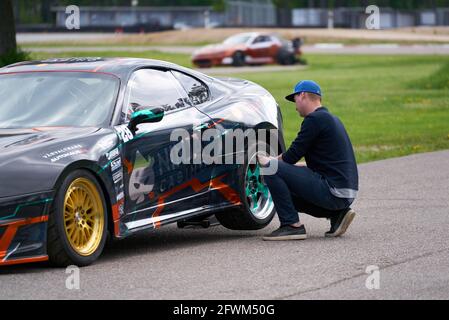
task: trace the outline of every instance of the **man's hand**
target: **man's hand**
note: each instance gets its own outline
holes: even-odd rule
[[[277,159],[275,158],[270,156],[266,156],[262,155],[258,154],[260,155],[257,155],[258,160],[260,164],[262,167],[266,167],[268,166],[270,161],[274,159]]]

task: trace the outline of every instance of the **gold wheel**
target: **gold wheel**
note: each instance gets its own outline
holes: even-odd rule
[[[100,194],[93,182],[85,178],[77,178],[69,186],[65,195],[64,204],[64,227],[67,238],[72,248],[81,256],[88,256],[94,253],[98,248],[102,240],[105,222],[104,219],[104,209]]]

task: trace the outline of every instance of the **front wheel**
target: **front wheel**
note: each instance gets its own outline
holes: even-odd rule
[[[238,51],[234,53],[232,57],[232,65],[235,67],[240,67],[245,65],[245,56],[244,52],[240,51]]]
[[[257,230],[266,227],[272,220],[275,214],[275,209],[270,192],[261,173],[260,165],[257,160],[257,153],[254,151],[249,153],[248,161],[239,168],[239,182],[240,186],[239,191],[242,202],[242,207],[216,214],[217,220],[226,228],[234,230]]]
[[[94,176],[90,172],[83,170],[78,170],[69,174],[65,179],[58,191],[55,200],[49,219],[47,250],[50,261],[52,265],[63,267],[70,265],[85,266],[94,262],[100,255],[104,248],[107,237],[107,209],[103,193],[101,188]]]

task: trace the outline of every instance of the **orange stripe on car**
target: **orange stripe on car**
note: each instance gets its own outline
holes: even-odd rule
[[[122,199],[112,206],[112,214],[114,226],[114,233],[117,238],[120,234],[120,216],[119,207],[124,203],[124,199]]]
[[[124,165],[127,169],[127,171],[130,176],[133,170],[133,165],[130,161],[125,158],[124,157],[123,162]]]
[[[0,265],[4,266],[11,265],[28,263],[41,262],[49,260],[47,255],[43,255],[45,256],[41,256],[28,258],[15,259],[4,261],[5,262],[0,261]]]
[[[215,127],[216,125],[226,120],[222,118],[223,119],[220,119],[216,121],[208,126],[208,129]]]
[[[7,227],[3,235],[0,240],[0,264],[3,264],[3,259],[7,256],[7,252],[19,228],[23,226],[28,225],[40,223],[48,221],[49,215],[33,218],[29,218],[18,220],[7,222],[0,225],[2,227]]]
[[[158,202],[158,207],[151,217],[155,218],[159,217],[165,206],[165,199],[178,192],[188,187],[192,187],[192,188],[196,193],[206,188],[210,185],[221,193],[227,200],[236,205],[241,204],[240,198],[237,192],[228,185],[221,181],[227,174],[223,175],[215,178],[204,183],[202,183],[196,178],[186,182],[164,193],[159,197]],[[154,223],[155,228],[159,228],[161,225],[160,219]]]

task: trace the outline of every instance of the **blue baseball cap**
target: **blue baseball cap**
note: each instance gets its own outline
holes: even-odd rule
[[[294,89],[294,93],[291,94],[285,97],[288,101],[295,102],[295,98],[294,100],[295,95],[304,92],[312,93],[317,95],[322,96],[322,92],[320,87],[316,82],[309,80],[305,80],[298,83],[297,83]]]

